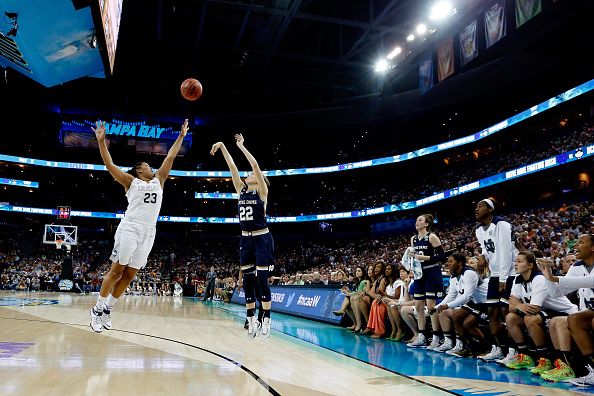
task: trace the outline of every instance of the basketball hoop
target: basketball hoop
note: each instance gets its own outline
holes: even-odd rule
[[[56,248],[57,250],[61,250],[62,245],[64,242],[65,241],[59,238],[55,238],[57,239],[55,240]]]

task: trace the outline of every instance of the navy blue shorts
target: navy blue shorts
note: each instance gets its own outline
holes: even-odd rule
[[[478,303],[478,304],[471,300],[466,304],[464,304],[461,308],[469,312],[473,315],[479,318],[483,315],[489,314],[488,313],[488,305],[485,303]]]
[[[415,289],[414,290],[414,300],[423,300],[430,299],[435,300],[443,298],[444,285],[440,265],[435,266],[427,269],[423,268],[423,274],[421,279],[414,280]]]
[[[489,280],[487,295],[487,299],[486,303],[491,305],[495,304],[500,305],[500,303],[509,304],[509,299],[512,287],[515,279],[514,275],[507,278],[505,291],[502,294],[499,290],[499,277],[490,277]]]
[[[260,266],[269,266],[274,265],[274,241],[270,232],[265,234],[256,236],[241,236],[240,241],[240,265],[243,266],[249,265]]]

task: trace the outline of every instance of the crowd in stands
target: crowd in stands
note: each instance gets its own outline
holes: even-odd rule
[[[276,247],[276,269],[270,281],[274,284],[332,284],[354,279],[356,266],[366,267],[380,260],[389,263],[398,263],[409,243],[409,235],[390,235],[362,240],[288,241]],[[146,288],[150,285],[176,281],[183,285],[193,285],[194,290],[203,288],[206,273],[212,265],[221,282],[237,276],[238,255],[235,241],[201,242],[198,246],[166,243],[161,245],[158,238],[155,247],[150,256],[146,267],[138,273],[138,282]],[[594,204],[584,202],[553,209],[541,208],[504,214],[513,226],[518,245],[523,249],[540,250],[545,256],[553,258],[555,271],[563,272],[564,258],[574,259],[570,253],[575,245],[578,236],[584,233],[594,233]],[[47,290],[47,284],[59,277],[65,252],[56,250],[55,245],[40,245],[37,238],[35,243],[21,235],[1,233],[0,260],[1,288],[16,288],[24,276],[26,283],[40,283],[39,290]],[[84,278],[84,283],[95,286],[101,283],[101,276],[109,269],[110,261],[103,259],[91,269],[96,256],[107,257],[112,240],[89,241],[82,239],[72,251],[74,278]],[[478,255],[478,243],[474,235],[476,223],[452,225],[438,230],[445,251],[456,249],[469,257]],[[42,280],[46,287],[41,287]]]

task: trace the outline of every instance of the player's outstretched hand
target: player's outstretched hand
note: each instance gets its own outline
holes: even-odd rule
[[[222,142],[218,142],[214,144],[213,145],[211,149],[210,154],[210,155],[214,155],[217,151],[218,150],[224,145]]]
[[[236,143],[239,147],[243,146],[244,142],[244,138],[241,133],[239,133],[235,135]]]
[[[106,123],[104,122],[102,123],[98,121],[97,120],[96,125],[97,129],[96,129],[92,127],[91,128],[95,134],[98,141],[103,141],[105,140],[106,132],[105,127]]]
[[[187,134],[189,128],[188,125],[188,119],[185,119],[180,132],[183,137],[185,137]]]

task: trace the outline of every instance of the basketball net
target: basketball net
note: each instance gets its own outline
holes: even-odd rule
[[[65,241],[59,238],[56,238],[55,242],[57,250],[60,250],[62,245],[64,242]]]

